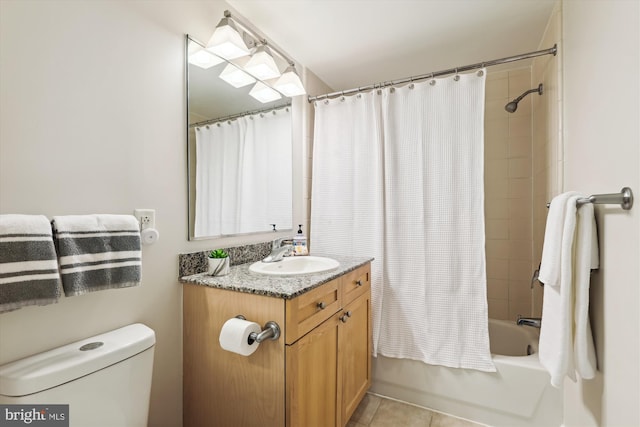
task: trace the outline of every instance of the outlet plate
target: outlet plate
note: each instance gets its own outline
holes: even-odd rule
[[[142,231],[143,230],[149,228],[155,228],[155,209],[134,209],[134,215],[138,220]]]

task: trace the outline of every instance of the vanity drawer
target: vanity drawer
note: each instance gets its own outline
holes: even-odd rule
[[[340,278],[322,285],[293,299],[286,301],[285,309],[286,315],[286,321],[285,340],[286,344],[291,344],[303,336],[308,332],[340,310],[339,293]]]
[[[367,291],[370,287],[370,264],[368,264],[348,273],[341,277],[342,301],[342,305],[345,306]]]

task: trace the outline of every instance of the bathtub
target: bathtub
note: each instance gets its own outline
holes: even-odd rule
[[[562,422],[562,391],[550,386],[550,377],[540,364],[537,356],[538,342],[538,330],[527,326],[518,326],[513,322],[489,319],[489,331],[492,356],[497,372],[492,373],[430,365],[417,361],[379,356],[373,359],[371,392],[495,427],[537,426],[560,426]]]

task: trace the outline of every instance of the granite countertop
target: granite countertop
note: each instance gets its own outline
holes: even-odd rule
[[[336,269],[322,273],[291,276],[277,276],[260,274],[249,271],[250,263],[243,264],[231,267],[228,276],[211,276],[205,273],[180,277],[180,282],[236,291],[240,292],[257,294],[286,299],[292,299],[320,285],[328,282],[373,260],[371,257],[356,257],[326,256],[338,261],[340,264]]]

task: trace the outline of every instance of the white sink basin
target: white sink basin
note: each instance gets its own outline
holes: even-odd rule
[[[339,266],[339,262],[330,258],[314,256],[293,256],[289,257],[285,257],[282,261],[267,263],[260,261],[253,263],[249,268],[250,271],[261,274],[286,276],[319,273],[333,270]]]

